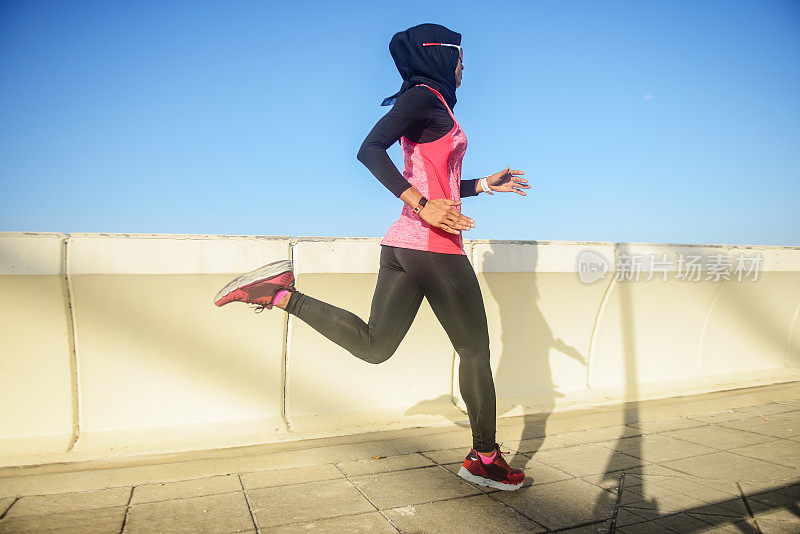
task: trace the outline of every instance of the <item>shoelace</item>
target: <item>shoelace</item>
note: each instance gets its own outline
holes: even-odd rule
[[[253,305],[252,308],[255,313],[260,313],[264,311],[267,307],[267,305]],[[293,281],[287,288],[288,289],[292,291],[295,291],[295,286]],[[276,304],[272,304],[273,307]],[[273,297],[274,299],[274,293],[273,295],[272,299]]]
[[[515,470],[511,468],[503,456],[503,454],[508,454],[512,451],[501,451],[502,442],[497,444],[497,449],[499,453],[495,459],[495,462],[499,464],[502,468],[510,470]]]

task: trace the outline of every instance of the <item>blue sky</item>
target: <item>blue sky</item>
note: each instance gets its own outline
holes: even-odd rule
[[[104,2],[3,0],[0,13],[0,230],[381,237],[400,212],[400,203],[354,158],[362,140],[386,110],[379,101],[397,90],[400,80],[387,49],[393,33],[423,22],[441,23],[463,34],[465,71],[455,112],[470,141],[462,176],[479,178],[508,166],[525,170],[533,187],[527,198],[511,194],[465,198],[462,211],[478,223],[465,237],[501,239],[800,245],[800,1],[417,2],[332,2],[176,1]],[[397,146],[389,153],[400,163]]]

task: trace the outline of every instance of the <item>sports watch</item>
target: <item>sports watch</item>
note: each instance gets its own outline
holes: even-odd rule
[[[419,201],[417,205],[413,208],[413,213],[418,214],[427,203],[427,199],[423,196],[422,196]]]

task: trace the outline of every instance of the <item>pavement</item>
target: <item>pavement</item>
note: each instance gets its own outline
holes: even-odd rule
[[[469,429],[454,426],[400,430],[245,447],[66,463],[0,468],[0,533],[42,532],[97,533],[236,532],[488,532],[650,533],[671,532],[800,532],[800,381],[731,391],[498,419],[498,439],[511,465],[525,470],[527,479],[520,490],[508,492],[474,486],[455,475],[470,446]]]

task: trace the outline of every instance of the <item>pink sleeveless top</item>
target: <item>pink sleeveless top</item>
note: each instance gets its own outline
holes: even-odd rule
[[[421,84],[434,92],[444,105],[454,122],[453,129],[442,137],[434,141],[423,143],[414,143],[402,136],[401,143],[404,159],[403,175],[427,200],[445,198],[460,201],[460,186],[462,162],[467,146],[467,139],[446,102],[438,91],[426,85]],[[418,214],[413,213],[413,208],[404,203],[400,218],[391,226],[381,242],[384,245],[441,253],[460,254],[464,255],[461,233],[452,234],[431,226],[421,219]],[[460,214],[460,205],[453,208]]]

